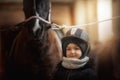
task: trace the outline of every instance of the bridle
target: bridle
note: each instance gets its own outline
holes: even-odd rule
[[[16,24],[18,25],[14,25],[17,27],[18,26],[22,26],[26,23],[32,19],[38,19],[42,21],[48,25],[53,27],[50,27],[54,30],[58,29],[58,30],[63,28],[60,28],[60,26],[54,23],[52,23],[46,20],[41,17],[37,16],[32,16],[30,17],[24,21],[21,21],[23,22]]]

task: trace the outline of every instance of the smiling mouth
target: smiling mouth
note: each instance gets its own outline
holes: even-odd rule
[[[75,58],[75,56],[70,56],[70,58]]]

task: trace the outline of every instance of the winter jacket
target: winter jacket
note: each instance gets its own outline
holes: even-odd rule
[[[80,68],[76,69],[67,69],[62,66],[61,63],[58,64],[57,69],[53,78],[53,80],[97,80],[97,76],[95,72],[90,66],[89,61],[86,65]]]

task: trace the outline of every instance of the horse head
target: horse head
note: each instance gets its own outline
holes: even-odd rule
[[[11,66],[9,72],[9,78],[14,79],[20,80],[22,79],[37,80],[42,78],[44,80],[50,80],[57,64],[60,60],[62,50],[61,49],[61,45],[60,40],[54,30],[53,31],[50,24],[43,21],[37,18],[37,17],[41,17],[45,20],[49,22],[50,22],[50,13],[51,5],[49,0],[23,0],[23,10],[25,14],[25,19],[27,19],[31,17],[31,16],[35,16],[35,17],[30,19],[30,20],[25,21],[25,25],[17,36],[15,40],[14,47],[12,51],[11,50],[12,56]]]
[[[51,8],[50,1],[48,0],[33,0],[27,1],[29,0],[23,0],[23,10],[25,15],[25,19],[27,19],[33,16],[36,16],[35,18],[30,18],[32,19],[27,22],[26,23],[26,27],[28,27],[29,32],[35,37],[36,37],[38,32],[41,32],[39,35],[39,37],[42,37],[44,33],[41,33],[43,32],[51,27],[52,26],[47,25],[49,24],[42,21],[37,18],[36,17],[40,17],[39,16],[46,20],[50,23],[50,14]]]

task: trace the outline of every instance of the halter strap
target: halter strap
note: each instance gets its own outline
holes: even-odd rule
[[[54,23],[52,23],[39,16],[32,16],[22,22],[17,24],[16,26],[23,25],[27,22],[31,20],[32,19],[38,19],[42,21],[51,26],[52,26],[53,31],[54,30],[59,30],[63,28],[60,28],[60,26]]]

